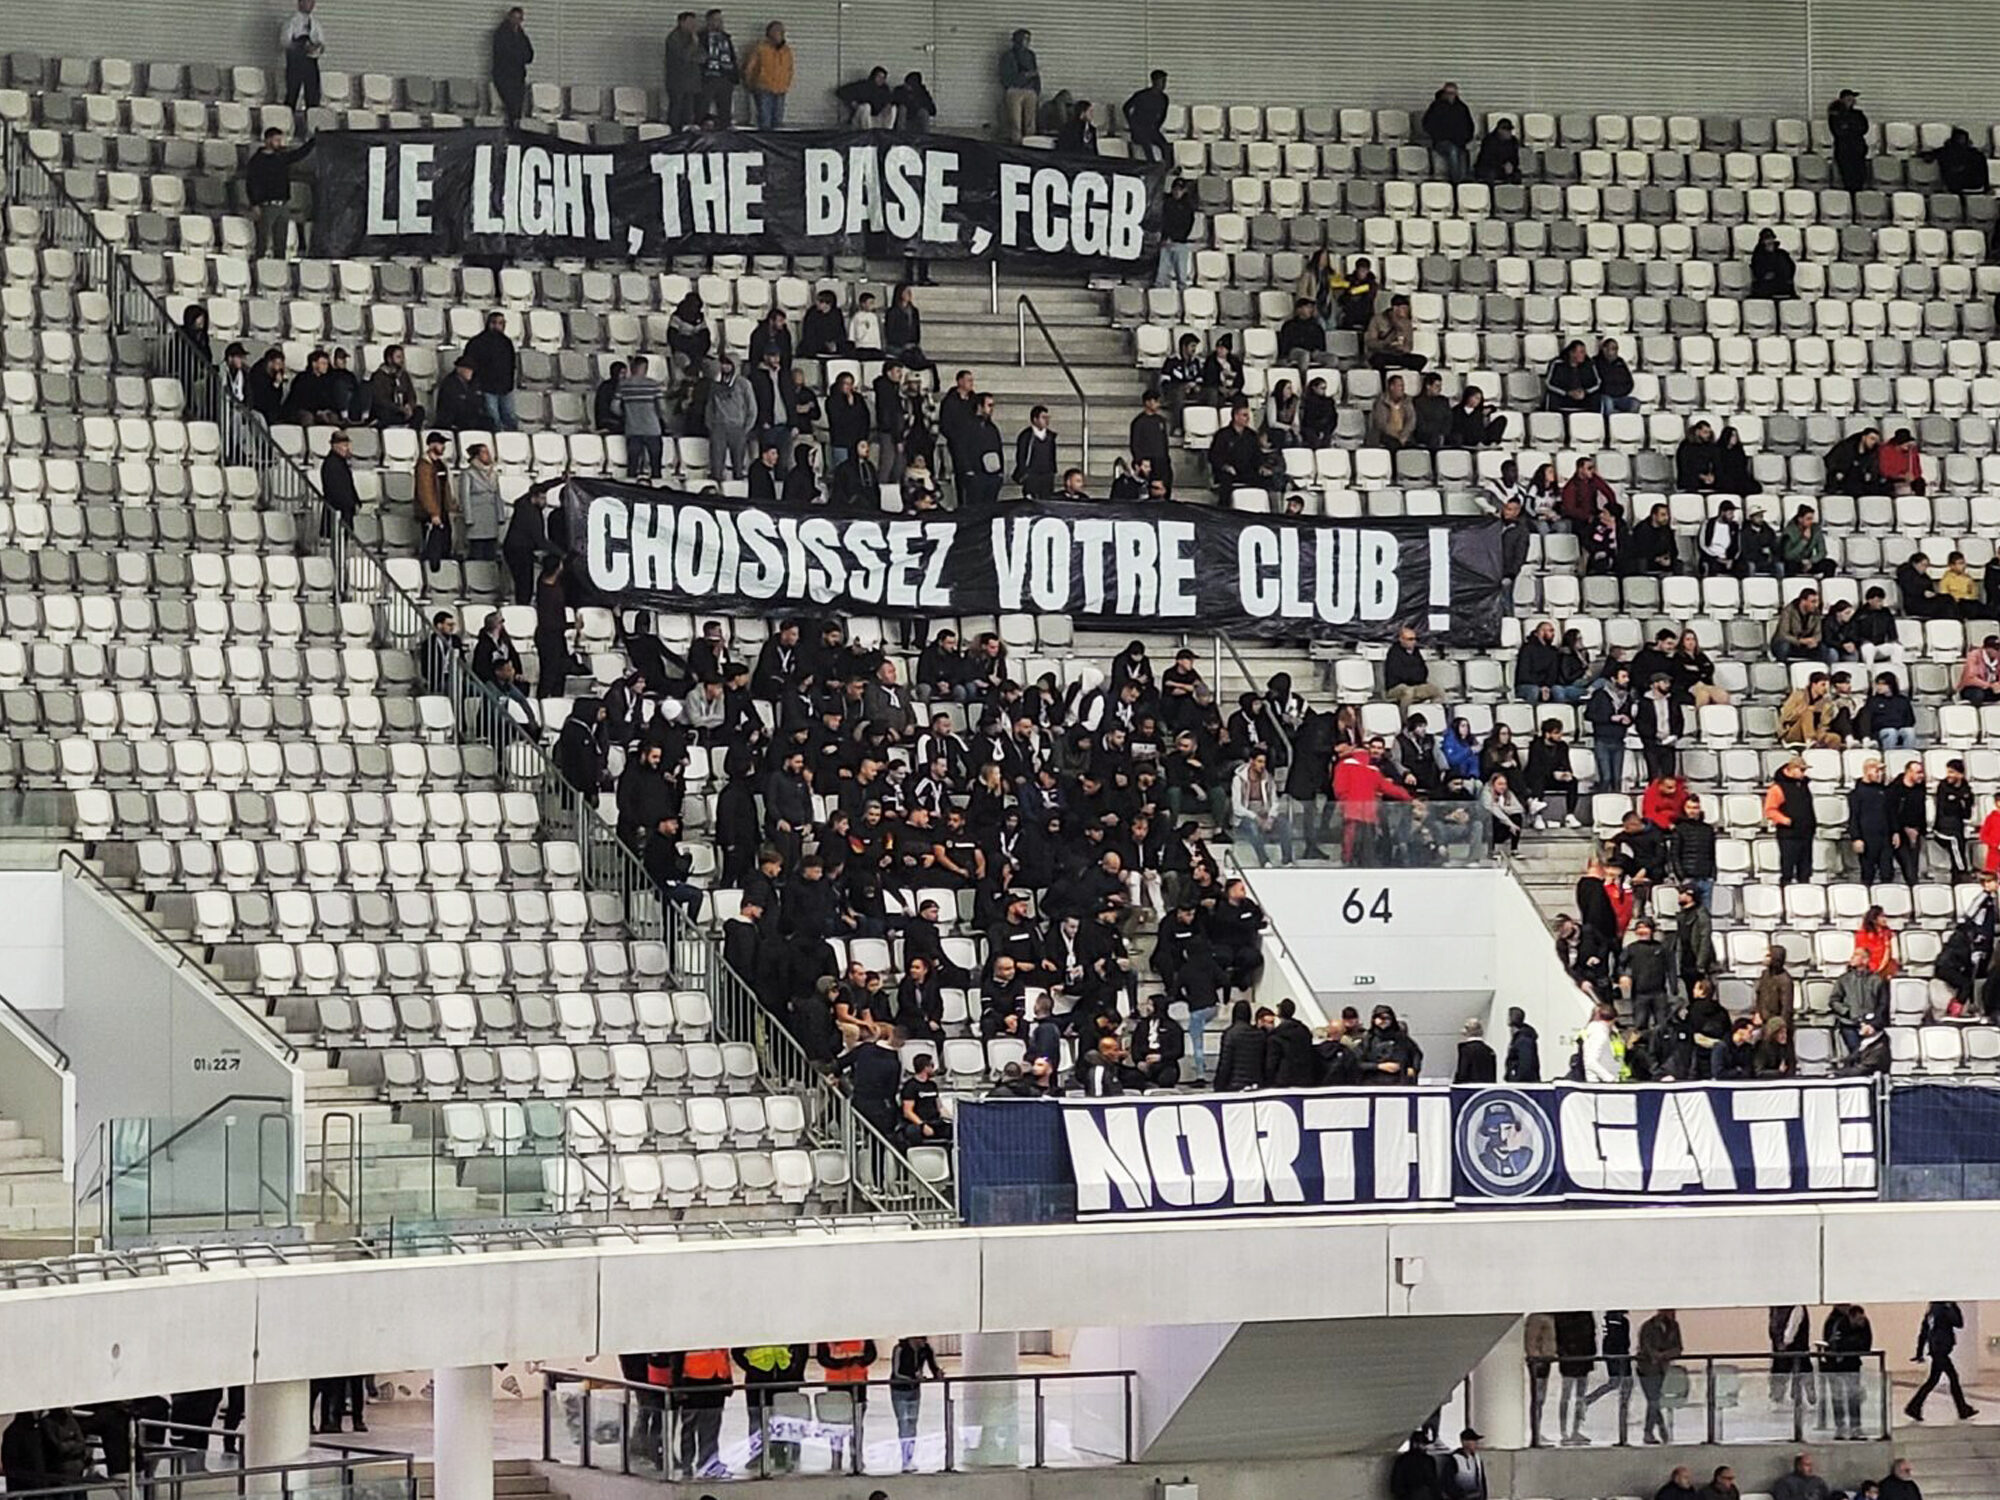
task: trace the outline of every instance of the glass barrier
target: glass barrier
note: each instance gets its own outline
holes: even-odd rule
[[[1657,1371],[1642,1371],[1631,1358],[1528,1363],[1530,1446],[1635,1446],[1647,1443],[1778,1443],[1824,1441],[1838,1437],[1887,1438],[1890,1428],[1886,1356],[1879,1352],[1831,1356],[1822,1350],[1803,1354],[1688,1354]],[[1587,1364],[1588,1375],[1565,1373]]]
[[[1243,868],[1290,867],[1381,869],[1455,868],[1478,864],[1494,856],[1496,820],[1474,800],[1419,797],[1409,802],[1382,801],[1362,811],[1333,800],[1282,798],[1277,815],[1266,824],[1219,814],[1218,825],[1229,832],[1229,852]]]
[[[272,1096],[230,1096],[190,1120],[138,1117],[107,1120],[102,1140],[101,1231],[111,1247],[147,1236],[287,1227],[296,1224],[293,1131],[288,1101]]]
[[[671,1399],[662,1387],[575,1372],[544,1370],[543,1460],[667,1482],[691,1477],[705,1482],[807,1475],[887,1475],[1029,1468],[1110,1466],[1132,1462],[1133,1374],[1125,1371],[944,1378],[901,1389],[886,1381],[731,1388],[711,1403]]]

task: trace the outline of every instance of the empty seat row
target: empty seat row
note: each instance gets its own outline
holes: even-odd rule
[[[274,892],[294,885],[320,893],[350,893],[358,914],[367,912],[370,898],[381,891],[439,890],[460,886],[479,891],[511,887],[570,889],[581,884],[582,860],[578,845],[568,841],[387,841],[311,839],[294,843],[275,839],[255,840],[226,835],[215,837],[139,838],[129,843],[131,870],[141,889],[163,893],[217,884],[228,890]],[[117,808],[135,810],[146,801],[143,794],[108,794]],[[130,825],[111,828],[109,814],[100,838],[132,837]]]
[[[535,939],[454,941],[435,939],[425,942],[266,942],[255,945],[256,987],[267,996],[313,995],[381,989],[393,992],[415,989],[491,991],[503,988],[565,990],[634,986],[656,988],[668,975],[666,950],[659,943],[598,940]]]
[[[394,1049],[379,1054],[383,1079],[391,1099],[445,1101],[463,1097],[558,1098],[582,1095],[645,1097],[660,1092],[753,1092],[760,1071],[755,1049],[746,1043],[657,1042],[570,1046],[562,1043]]]
[[[337,996],[322,997],[316,1001],[315,1019],[325,1046],[385,1047],[436,1044],[454,1047],[516,1039],[563,1042],[704,1040],[713,1018],[706,993],[698,990],[572,991],[551,996],[532,992],[516,995],[505,992]],[[516,914],[536,892],[518,892],[513,896]],[[535,930],[517,915],[518,931]],[[545,910],[556,906],[557,891],[545,902]]]

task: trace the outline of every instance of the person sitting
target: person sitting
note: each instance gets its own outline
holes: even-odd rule
[[[1277,355],[1280,360],[1293,363],[1302,371],[1314,362],[1313,356],[1324,356],[1326,352],[1325,327],[1318,316],[1315,302],[1310,297],[1296,300],[1293,316],[1281,324],[1277,332]]]
[[[1371,446],[1383,447],[1393,452],[1411,446],[1416,438],[1417,415],[1415,405],[1406,393],[1404,378],[1400,375],[1391,375],[1371,409],[1369,425],[1369,442]]]
[[[1233,409],[1229,423],[1217,431],[1210,445],[1209,460],[1211,475],[1219,500],[1226,507],[1230,504],[1233,491],[1239,487],[1255,487],[1261,484],[1262,447],[1251,425],[1251,412],[1247,405],[1239,404]]]
[[[1818,591],[1807,587],[1781,609],[1774,627],[1771,643],[1771,655],[1777,661],[1818,660],[1829,664],[1836,659],[1835,649],[1824,641],[1824,618]]]
[[[1738,524],[1734,501],[1725,500],[1702,526],[1697,543],[1697,565],[1702,576],[1742,576],[1742,529]]]
[[[1368,257],[1357,257],[1346,273],[1332,289],[1338,329],[1360,333],[1368,326],[1375,313],[1375,302],[1379,284]]]
[[[1936,582],[1940,603],[1937,613],[1947,616],[1955,615],[1963,619],[1980,618],[1984,613],[1985,607],[1982,601],[1980,583],[1969,571],[1964,553],[1956,550],[1949,554],[1946,568]]]
[[[1478,385],[1467,385],[1457,404],[1452,407],[1446,445],[1455,448],[1474,448],[1496,445],[1504,439],[1508,420],[1505,414],[1496,412],[1486,405],[1483,391]]]
[[[1413,352],[1413,317],[1410,298],[1405,294],[1392,295],[1389,306],[1369,320],[1363,334],[1363,351],[1372,367],[1383,374],[1392,369],[1424,370],[1428,359]]]
[[[1474,174],[1478,181],[1491,185],[1520,183],[1522,179],[1520,164],[1520,143],[1512,119],[1502,118],[1494,122],[1483,139],[1478,157],[1474,165]]]
[[[1968,652],[1962,667],[1958,688],[1959,696],[1963,701],[1980,706],[2000,700],[2000,635],[1988,635],[1980,646],[1974,647]]]
[[[1989,170],[1986,157],[1963,127],[1954,126],[1945,141],[1935,149],[1920,153],[1921,158],[1938,167],[1940,188],[1961,195],[1986,193],[1989,188]]]
[[[1415,413],[1415,444],[1434,454],[1445,445],[1449,437],[1452,403],[1443,393],[1442,374],[1427,372],[1420,377],[1419,391],[1413,402]]]
[[[876,66],[863,78],[853,80],[836,88],[835,97],[848,111],[847,125],[854,129],[886,128],[893,122],[893,100],[886,67]]]
[[[1775,301],[1790,300],[1796,296],[1796,262],[1780,242],[1774,229],[1767,227],[1760,232],[1751,257],[1751,297]]]
[[[1883,492],[1879,455],[1881,436],[1879,429],[1871,426],[1842,438],[1825,457],[1826,487],[1828,491],[1856,498]]]
[[[843,356],[852,350],[837,296],[832,290],[821,289],[816,295],[813,306],[807,310],[803,320],[797,352],[800,356],[819,358]]]
[[[1545,391],[1544,406],[1546,410],[1560,412],[1596,412],[1600,410],[1601,375],[1583,340],[1573,338],[1549,367],[1544,380]]]
[[[1710,423],[1704,419],[1694,423],[1676,450],[1676,483],[1681,492],[1706,494],[1717,489],[1721,450]]]
[[[1667,576],[1678,572],[1679,562],[1676,537],[1671,524],[1669,506],[1663,501],[1652,506],[1646,518],[1630,528],[1624,539],[1619,561],[1619,576]]]
[[[1828,556],[1824,531],[1818,526],[1816,513],[1811,506],[1800,505],[1781,533],[1779,547],[1780,561],[1785,575],[1827,577],[1837,569]]]
[[[1718,492],[1744,497],[1760,493],[1762,487],[1753,472],[1749,452],[1745,449],[1739,429],[1726,425],[1719,436],[1716,481],[1712,488]]]
[[[1616,413],[1637,413],[1640,408],[1635,392],[1636,382],[1629,365],[1622,356],[1617,339],[1608,337],[1601,340],[1592,362],[1600,381],[1599,396],[1601,414],[1607,418]]]
[[[1879,476],[1891,496],[1924,495],[1927,489],[1922,466],[1922,457],[1913,433],[1907,428],[1898,428],[1893,435],[1877,449],[1876,456]]]

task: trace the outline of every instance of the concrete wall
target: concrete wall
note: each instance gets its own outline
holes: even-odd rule
[[[1717,1247],[1753,1245],[1757,1294],[1809,1303],[2000,1299],[2000,1264],[1986,1251],[2000,1227],[2000,1205],[1969,1203],[1478,1213],[1356,1220],[1066,1226],[907,1234],[812,1235],[774,1243],[660,1245],[333,1264],[0,1293],[0,1348],[35,1349],[35,1359],[0,1361],[0,1411],[263,1379],[533,1359],[566,1360],[608,1351],[956,1331],[1013,1332],[1061,1327],[1173,1325],[1514,1316],[1523,1308],[1572,1306],[1596,1266],[1645,1266],[1652,1295],[1682,1309],[1737,1305],[1747,1291],[1742,1277],[1717,1274]],[[896,1288],[893,1296],[856,1299],[855,1286]]]
[[[63,877],[52,872],[0,871],[0,910],[6,910],[9,919],[0,929],[0,995],[41,1024],[45,1013],[59,1010],[63,1003],[64,932],[62,891]]]
[[[231,1096],[274,1096],[295,1121],[304,1115],[304,1076],[282,1058],[264,1032],[234,999],[218,994],[104,896],[76,878],[61,878],[61,917],[67,957],[63,969],[63,1002],[53,1039],[70,1054],[77,1077],[77,1139],[87,1150],[100,1125],[115,1119],[190,1120]],[[190,1170],[207,1180],[209,1163],[189,1163]],[[304,1146],[294,1139],[295,1161]]]

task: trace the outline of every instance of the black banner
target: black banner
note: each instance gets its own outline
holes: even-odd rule
[[[1285,638],[1385,641],[1406,623],[1427,639],[1476,648],[1499,645],[1505,600],[1497,521],[1444,519],[1337,523],[1225,512],[1188,505],[1020,502],[918,516],[782,508],[593,479],[571,479],[563,492],[568,537],[591,585],[613,604],[767,616],[817,610],[882,617],[1015,613],[1068,614],[1083,628],[1187,630]]]
[[[615,258],[726,254],[871,254],[950,259],[1004,258],[1067,268],[1120,268],[1149,263],[1154,251],[1163,167],[1114,159],[1070,156],[945,136],[905,137],[886,131],[729,131],[690,133],[610,147],[589,147],[494,128],[444,131],[328,132],[315,148],[318,254],[329,258],[446,255]]]

